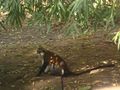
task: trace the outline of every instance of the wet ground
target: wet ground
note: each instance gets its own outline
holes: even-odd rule
[[[40,45],[56,53],[62,57],[64,58],[68,65],[71,70],[71,71],[76,72],[82,71],[105,63],[115,63],[115,67],[111,67],[102,69],[95,70],[83,75],[72,77],[65,77],[64,80],[64,89],[67,90],[92,90],[95,88],[97,88],[109,86],[119,86],[120,82],[120,53],[117,49],[115,45],[109,40],[107,40],[104,34],[100,32],[90,35],[79,37],[76,39],[64,38],[64,34],[58,34],[58,32],[51,33],[45,36],[44,32],[40,31],[39,29],[25,28],[25,29],[17,31],[1,32],[0,35],[0,90],[61,90],[61,81],[60,77],[57,76],[43,75],[39,77],[36,77],[37,71],[38,73],[38,68],[41,64],[40,57],[36,54],[34,53],[38,47]]]

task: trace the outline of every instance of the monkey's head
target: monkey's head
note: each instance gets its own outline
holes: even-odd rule
[[[38,46],[40,47],[37,49],[37,54],[41,54],[39,55],[43,56],[45,52],[45,50],[42,46]]]

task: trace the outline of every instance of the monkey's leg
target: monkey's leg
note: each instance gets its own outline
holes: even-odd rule
[[[54,64],[50,64],[46,67],[45,72],[45,73],[49,73],[48,72],[52,75],[56,74],[55,65]]]
[[[49,64],[44,71],[46,73],[48,73],[50,70],[51,66]]]
[[[65,73],[63,68],[62,70],[61,68],[61,75],[64,76],[64,72]]]
[[[63,77],[65,73],[64,69],[62,67],[61,72],[61,89],[64,90],[64,86]]]

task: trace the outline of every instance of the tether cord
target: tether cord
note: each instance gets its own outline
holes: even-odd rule
[[[61,76],[61,90],[64,90],[63,78],[63,76]]]

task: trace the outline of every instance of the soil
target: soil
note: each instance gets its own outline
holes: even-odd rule
[[[38,28],[34,27],[35,28],[25,28],[21,30],[12,30],[8,32],[4,32],[4,31],[0,32],[0,90],[61,90],[61,79],[59,76],[43,75],[39,76],[41,77],[36,77],[37,72],[38,74],[39,67],[41,64],[41,57],[38,56],[35,52],[39,45],[41,45],[45,48],[56,53],[62,57],[64,58],[64,59],[67,63],[71,71],[76,72],[83,71],[93,67],[108,63],[115,63],[115,67],[111,67],[100,69],[95,70],[83,75],[63,78],[64,88],[66,90],[93,90],[96,88],[98,88],[110,86],[118,86],[120,83],[120,53],[117,49],[116,45],[112,42],[106,38],[105,34],[104,33],[106,32],[97,32],[90,35],[84,35],[75,39],[70,38],[66,37],[61,33],[56,32],[58,31],[51,32],[47,34],[42,30]]]

